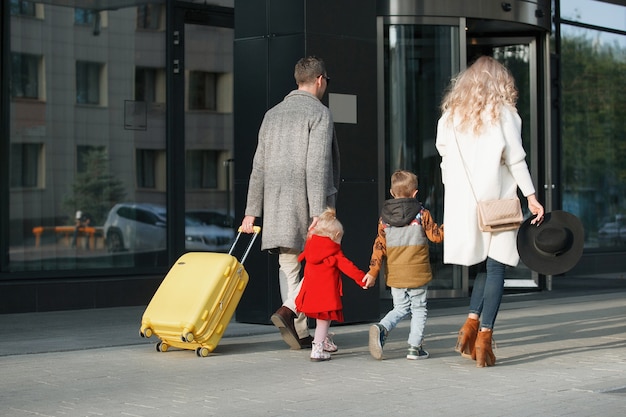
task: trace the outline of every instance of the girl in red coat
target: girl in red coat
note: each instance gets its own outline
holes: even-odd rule
[[[301,288],[295,301],[297,309],[308,317],[316,319],[316,328],[310,357],[311,361],[325,361],[330,359],[330,351],[337,351],[336,347],[328,337],[328,331],[332,320],[344,322],[341,297],[343,295],[341,273],[346,274],[366,290],[365,273],[354,265],[343,253],[341,249],[341,241],[344,232],[342,224],[337,220],[335,209],[329,208],[320,215],[316,226],[310,233],[305,245],[304,250],[299,257],[300,262],[306,260]]]

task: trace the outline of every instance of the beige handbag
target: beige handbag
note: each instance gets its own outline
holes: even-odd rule
[[[518,229],[523,221],[523,216],[520,201],[518,197],[513,198],[481,201],[477,201],[477,206],[478,224],[481,231],[486,232],[495,232]]]
[[[457,146],[473,196],[477,203],[477,213],[479,229],[483,232],[497,232],[518,229],[523,221],[523,215],[519,198],[517,196],[512,198],[478,201],[475,194],[465,162],[458,143],[455,130],[453,129]]]

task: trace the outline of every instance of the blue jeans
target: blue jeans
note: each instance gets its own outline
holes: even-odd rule
[[[411,313],[410,333],[408,339],[408,343],[413,346],[421,346],[423,339],[423,334],[427,316],[427,285],[416,288],[391,288],[394,308],[386,314],[380,322],[389,332],[396,327],[398,323]]]
[[[506,265],[487,257],[486,267],[487,271],[486,275],[480,273],[475,280],[471,297],[470,302],[469,312],[477,314],[481,319],[480,327],[483,328],[493,329],[495,321],[500,305],[504,289],[504,278],[505,266]]]

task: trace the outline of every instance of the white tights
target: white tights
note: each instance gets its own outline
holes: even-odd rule
[[[325,339],[328,334],[329,329],[331,322],[330,320],[326,320],[316,319],[316,325],[314,339],[313,343],[322,343]]]

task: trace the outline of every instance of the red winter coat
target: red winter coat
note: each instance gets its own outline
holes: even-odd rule
[[[312,235],[305,244],[304,250],[299,257],[299,261],[306,260],[303,279],[300,291],[295,301],[297,310],[312,318],[330,319],[338,321],[343,321],[341,296],[343,295],[342,287],[341,272],[353,279],[359,286],[363,285],[362,278],[366,275],[344,255],[339,244],[327,237]],[[337,312],[327,317],[324,313],[332,313]]]

